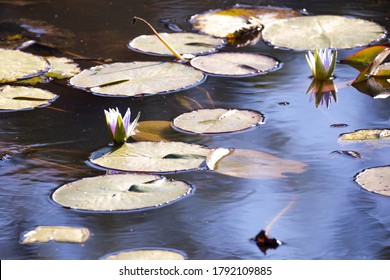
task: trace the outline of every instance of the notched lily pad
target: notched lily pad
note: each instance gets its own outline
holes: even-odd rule
[[[361,19],[357,19],[331,15],[321,15],[317,16],[307,16],[278,20],[266,26],[263,31],[263,40],[264,40],[277,47],[299,50],[308,50],[326,48],[335,48],[339,49],[346,48],[350,48],[368,45],[381,40],[385,38],[386,32],[383,27],[373,22]]]
[[[191,67],[177,63],[167,62],[137,62],[119,63],[115,63],[96,66],[83,71],[77,75],[70,79],[70,84],[76,87],[88,89],[95,93],[112,96],[133,96],[157,94],[180,90],[202,83],[205,77],[203,73]]]
[[[209,151],[206,147],[194,144],[190,144],[181,142],[145,142],[126,143],[119,148],[106,148],[92,154],[90,161],[99,166],[106,168],[124,171],[143,172],[173,172],[194,169],[198,168],[205,159]]]
[[[159,35],[168,42],[178,53],[183,54],[190,54],[194,55],[205,54],[213,52],[223,47],[225,43],[222,39],[200,34],[192,33],[160,33]],[[129,42],[129,48],[136,51],[153,55],[174,56],[163,43],[154,35],[142,35],[135,38]]]
[[[275,59],[271,57],[263,55],[251,53],[235,53],[225,52],[223,53],[215,53],[210,55],[197,57],[191,60],[191,65],[196,68],[210,74],[224,76],[251,76],[263,74],[279,69],[279,62]]]
[[[0,88],[0,110],[21,110],[30,109],[43,106],[48,105],[58,96],[48,91],[37,88],[26,87],[22,86],[11,86],[7,85]]]
[[[173,126],[181,130],[188,131],[188,132],[204,134],[223,133],[239,131],[247,129],[264,123],[264,116],[259,112],[248,110],[224,109],[218,108],[220,109],[202,109],[182,114],[173,120]]]
[[[381,166],[379,167],[375,167],[366,169],[356,175],[355,180],[361,187],[370,192],[373,192],[381,195],[390,196],[390,166]]]
[[[187,258],[184,253],[176,250],[162,249],[143,248],[141,249],[136,249],[125,251],[118,252],[110,254],[102,258],[106,260],[184,260]]]
[[[64,57],[46,57],[47,61],[50,63],[51,67],[50,69],[45,75],[49,77],[59,79],[63,79],[70,78],[77,74],[81,71],[77,64],[72,60]]]
[[[94,177],[85,178],[63,185],[54,192],[52,196],[53,200],[62,206],[81,210],[104,211],[143,210],[172,203],[186,196],[191,193],[193,188],[188,184],[182,181],[169,180],[163,177],[145,174],[117,174],[115,175],[105,175]]]
[[[269,179],[280,178],[285,178],[287,173],[294,173],[299,174],[305,171],[307,165],[303,163],[293,160],[283,159],[273,155],[259,151],[242,149],[231,149],[226,153],[220,151],[221,148],[211,150],[207,157],[206,164],[210,169],[222,174],[243,178]],[[215,160],[214,152],[221,153],[217,160]]]
[[[39,226],[34,229],[24,234],[21,241],[22,244],[28,244],[43,243],[51,241],[61,242],[76,243],[83,243],[88,239],[90,235],[90,231],[86,228],[79,228],[63,226]]]
[[[0,70],[0,83],[9,82],[14,82],[19,79],[24,79],[39,75],[48,71],[50,67],[49,63],[42,57],[16,50],[0,49],[0,59],[1,63]]]
[[[360,129],[362,130],[357,130],[353,132],[344,133],[340,135],[340,140],[370,140],[382,138],[389,138],[390,136],[390,129]]]

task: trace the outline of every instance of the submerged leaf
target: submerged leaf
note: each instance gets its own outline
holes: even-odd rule
[[[0,83],[9,82],[14,82],[19,79],[24,79],[39,75],[49,70],[50,66],[46,60],[42,57],[23,52],[16,50],[12,50],[0,49],[0,59],[1,63],[0,68]]]
[[[286,173],[301,173],[305,171],[307,165],[297,161],[287,159],[283,159],[260,151],[241,149],[230,149],[229,153],[221,158],[215,166],[213,170],[222,174],[243,178],[271,179],[276,178],[282,178],[286,177]],[[214,152],[218,151],[218,149],[214,149],[207,155],[206,164],[210,167],[210,161],[212,161]]]
[[[126,143],[117,149],[104,149],[101,151],[95,152],[90,159],[92,163],[105,168],[124,171],[149,172],[173,172],[194,169],[198,168],[205,159],[209,151],[209,149],[199,145],[180,142],[137,142],[135,143]]]
[[[359,19],[349,18],[341,16],[324,15],[318,16],[306,16],[280,20],[266,26],[263,31],[263,39],[273,45],[279,47],[298,50],[308,50],[330,48],[340,49],[343,48],[350,48],[367,45],[385,38],[385,29],[379,25],[370,21]]]
[[[0,87],[0,110],[19,110],[30,109],[42,106],[48,105],[58,96],[53,94],[48,91],[37,88],[33,88],[20,86],[11,86],[7,85],[7,86]]]
[[[71,85],[78,87],[89,89],[93,92],[104,95],[117,96],[129,96],[148,95],[160,93],[164,93],[184,89],[200,83],[204,80],[204,74],[200,71],[188,66],[177,63],[165,62],[139,62],[117,63],[107,64],[93,67],[82,72],[70,79]]]
[[[173,120],[173,126],[182,130],[194,133],[206,134],[234,132],[247,129],[264,123],[264,118],[262,114],[258,112],[249,110],[223,109],[217,108],[219,109],[202,109],[182,114]]]
[[[356,175],[355,180],[361,187],[368,191],[387,196],[390,196],[390,166],[383,166],[379,167],[375,167],[366,169]]]
[[[197,57],[191,60],[190,64],[194,67],[210,74],[225,76],[250,76],[264,74],[278,69],[280,63],[275,59],[268,56],[251,53],[231,53],[226,52],[224,53],[215,53],[210,55]]]
[[[209,53],[214,52],[218,49],[224,46],[224,41],[218,38],[211,37],[211,36],[192,33],[160,33],[160,36],[170,43],[180,54],[191,54],[196,55]],[[160,41],[155,35],[142,35],[135,38],[129,43],[129,47],[133,50],[149,54],[156,55],[165,55],[172,56],[172,54]]]
[[[357,130],[353,132],[345,133],[341,134],[339,139],[342,140],[370,140],[382,138],[389,138],[390,136],[390,129],[360,129],[362,130]]]
[[[143,249],[136,249],[125,251],[118,252],[107,255],[102,259],[111,260],[183,260],[187,258],[184,253],[177,251],[162,249],[151,249],[145,248]]]
[[[79,243],[83,243],[89,238],[90,234],[89,230],[86,228],[79,228],[63,226],[38,226],[33,230],[28,232],[23,235],[21,243],[24,244],[29,244],[42,243],[52,241],[60,242]]]
[[[52,197],[54,201],[63,206],[82,210],[105,211],[132,210],[137,210],[162,206],[170,204],[191,193],[192,187],[186,182],[169,180],[160,176],[144,174],[117,174],[115,175],[105,175],[94,177],[85,178],[63,185],[54,192]]]

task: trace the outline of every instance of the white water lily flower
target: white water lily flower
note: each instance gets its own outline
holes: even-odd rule
[[[123,118],[118,109],[119,108],[113,109],[111,107],[108,111],[104,110],[105,115],[108,128],[109,134],[114,144],[120,145],[126,142],[128,138],[136,133],[135,128],[140,116],[140,111],[134,121],[130,122],[131,113],[130,108],[128,108]]]
[[[315,49],[314,54],[309,51],[306,56],[306,59],[314,78],[318,80],[327,80],[331,78],[334,72],[337,56],[337,50],[333,49]]]

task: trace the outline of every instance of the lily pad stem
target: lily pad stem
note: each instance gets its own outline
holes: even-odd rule
[[[285,212],[294,204],[296,200],[295,198],[296,197],[292,198],[286,206],[277,214],[267,226],[265,230],[265,234],[268,235],[269,231],[272,226],[280,217],[284,215]]]
[[[167,41],[161,37],[159,33],[154,29],[152,25],[142,18],[135,16],[133,18],[133,24],[137,21],[135,20],[139,20],[143,22],[149,26],[153,32],[158,38],[172,53],[178,60],[184,60],[186,59],[182,57]]]

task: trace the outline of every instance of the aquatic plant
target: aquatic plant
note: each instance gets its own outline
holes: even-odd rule
[[[337,50],[333,49],[325,48],[327,49],[315,49],[313,54],[312,52],[308,51],[306,58],[308,64],[312,73],[313,77],[318,80],[327,80],[331,78],[334,72],[337,56]]]
[[[130,122],[131,113],[130,108],[128,108],[123,118],[121,114],[118,109],[119,108],[114,109],[110,108],[108,111],[104,110],[105,115],[109,134],[115,146],[116,145],[121,145],[126,142],[129,137],[135,134],[135,128],[137,124],[138,120],[140,116],[140,111],[134,121]]]

